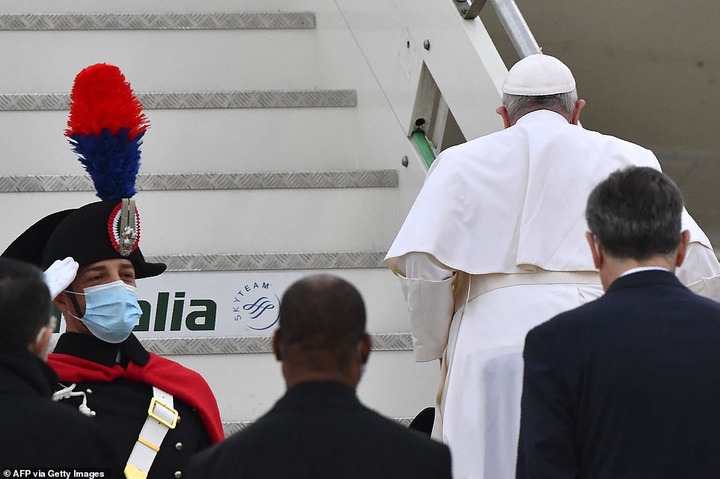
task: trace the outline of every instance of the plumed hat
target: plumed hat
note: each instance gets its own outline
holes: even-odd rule
[[[106,64],[96,64],[82,70],[76,77],[72,92],[68,128],[65,133],[84,167],[92,179],[100,201],[75,209],[60,211],[47,216],[30,227],[9,246],[3,255],[31,262],[45,269],[56,260],[70,256],[82,266],[104,260],[126,258],[133,263],[137,279],[161,274],[167,268],[163,263],[147,263],[139,248],[140,218],[133,197],[136,193],[135,184],[140,164],[140,145],[149,123],[142,111],[142,107],[119,68]]]
[[[543,96],[567,93],[576,89],[576,83],[571,71],[566,65],[556,58],[546,54],[534,54],[526,57],[517,62],[509,71],[502,85],[502,93],[521,96]]]

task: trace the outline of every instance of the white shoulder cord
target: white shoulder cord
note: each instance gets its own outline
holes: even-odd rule
[[[137,440],[128,459],[125,470],[125,475],[130,479],[145,479],[149,470],[153,463],[156,456],[160,449],[160,445],[168,431],[175,428],[179,418],[178,412],[173,406],[173,396],[158,388],[153,386],[153,395],[148,410],[148,416],[140,432]],[[81,413],[89,417],[93,417],[97,414],[87,406],[87,393],[82,391],[75,391],[77,384],[73,383],[53,393],[52,400],[56,402],[73,397],[82,397],[82,402],[78,408]]]
[[[82,402],[78,408],[81,413],[89,417],[93,417],[96,413],[87,406],[87,396],[86,392],[74,390],[77,385],[78,384],[74,383],[69,386],[64,387],[61,389],[53,393],[52,400],[56,402],[73,397],[82,396]]]
[[[129,456],[124,472],[127,479],[146,479],[149,471],[164,439],[169,430],[175,428],[179,418],[178,412],[173,406],[174,402],[173,396],[157,387],[153,387],[153,395],[148,410],[148,416],[140,432],[137,440]]]

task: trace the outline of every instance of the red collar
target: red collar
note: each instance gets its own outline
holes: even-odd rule
[[[220,415],[215,397],[206,382],[198,373],[169,360],[150,352],[150,358],[143,367],[131,361],[125,369],[118,365],[108,366],[67,354],[55,353],[50,354],[47,361],[62,382],[76,383],[89,381],[106,382],[122,377],[128,380],[142,382],[159,388],[188,404],[197,410],[204,425],[210,442],[214,444],[221,441],[224,437]]]

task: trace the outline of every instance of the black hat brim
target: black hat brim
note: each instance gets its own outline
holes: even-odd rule
[[[72,257],[81,267],[108,259],[127,259],[133,263],[136,279],[158,276],[166,270],[166,264],[147,262],[138,246],[127,258],[115,250],[110,241],[107,228],[108,217],[119,201],[101,201],[86,205],[80,208],[60,211],[44,217],[21,234],[5,251],[2,256],[9,257],[32,263],[46,270],[54,261]]]

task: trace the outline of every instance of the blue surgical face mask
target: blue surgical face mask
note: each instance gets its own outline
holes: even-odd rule
[[[142,311],[137,300],[135,287],[118,280],[114,282],[90,287],[84,289],[86,307],[84,316],[80,319],[94,336],[106,342],[116,344],[127,339],[142,315]]]

